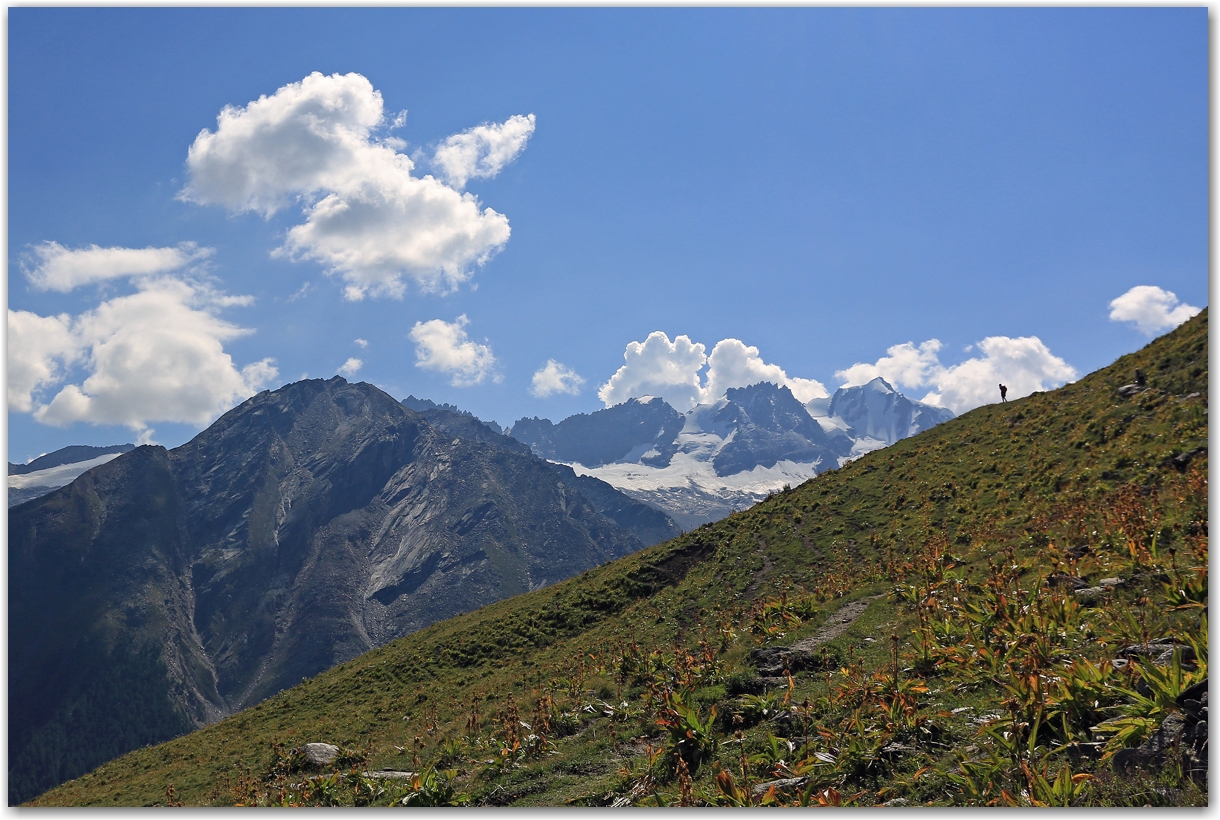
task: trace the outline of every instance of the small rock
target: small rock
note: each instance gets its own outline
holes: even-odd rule
[[[1083,605],[1089,605],[1097,602],[1105,595],[1110,592],[1110,588],[1100,586],[1075,589],[1075,595],[1079,603]]]
[[[1051,588],[1062,587],[1069,587],[1073,589],[1082,589],[1089,586],[1085,579],[1062,572],[1053,572],[1047,578],[1047,583]]]
[[[1177,699],[1178,705],[1188,714],[1197,719],[1206,719],[1208,708],[1208,695],[1207,680],[1205,679],[1183,690]]]
[[[1087,544],[1083,544],[1070,548],[1065,552],[1067,556],[1074,559],[1080,559],[1091,552],[1091,547]]]
[[[396,780],[409,780],[415,776],[415,772],[390,770],[378,770],[374,771],[368,771],[361,773],[364,777],[381,779]]]
[[[780,647],[764,647],[753,650],[750,655],[750,659],[762,676],[782,676],[785,669],[793,673],[821,668],[820,654],[789,647]]]
[[[758,784],[753,787],[752,792],[755,797],[760,797],[764,795],[773,787],[779,793],[801,788],[809,782],[809,777],[798,777],[796,778],[785,778]]]
[[[884,802],[882,805],[888,807],[905,807],[910,805],[908,799],[899,797]]]
[[[316,767],[322,767],[329,766],[339,756],[340,747],[327,743],[315,742],[304,744],[302,750],[309,764]]]
[[[1124,579],[1118,577],[1102,578],[1097,583],[1098,586],[1109,588],[1121,587],[1125,583]]]
[[[1149,660],[1160,667],[1171,663],[1174,652],[1180,652],[1183,665],[1193,665],[1196,659],[1194,649],[1188,645],[1176,643],[1172,637],[1165,637],[1147,643],[1128,646],[1121,649],[1117,654],[1119,658]]]
[[[1137,384],[1133,383],[1119,387],[1116,392],[1121,398],[1129,398],[1139,393],[1144,391],[1145,388]]]
[[[786,735],[791,734],[801,727],[802,720],[793,712],[789,710],[779,710],[769,717],[769,720]]]
[[[1194,457],[1198,455],[1207,453],[1207,447],[1201,447],[1191,451],[1181,453],[1166,459],[1162,462],[1162,466],[1175,469],[1180,472],[1184,472]]]

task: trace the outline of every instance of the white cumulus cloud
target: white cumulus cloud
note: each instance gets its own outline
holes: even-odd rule
[[[780,366],[764,362],[757,347],[746,345],[740,340],[730,338],[722,340],[715,345],[708,359],[708,369],[701,399],[705,402],[715,401],[725,394],[728,389],[750,386],[762,382],[768,382],[787,387],[802,404],[816,398],[826,398],[829,394],[824,385],[816,380],[789,377]]]
[[[608,406],[647,395],[660,397],[676,409],[684,412],[697,403],[709,403],[719,399],[731,388],[748,386],[766,381],[789,388],[802,403],[829,395],[824,385],[817,380],[791,377],[778,365],[765,363],[758,348],[732,338],[720,340],[707,356],[705,344],[694,342],[685,335],[676,336],[672,343],[663,331],[654,331],[642,342],[629,342],[624,353],[625,364],[599,389],[598,396]]]
[[[1039,338],[995,336],[986,338],[977,345],[982,354],[951,366],[942,365],[939,356],[942,344],[933,338],[917,346],[910,342],[893,346],[875,364],[859,363],[835,373],[844,386],[863,384],[879,376],[898,389],[906,391],[922,388],[931,388],[921,401],[951,409],[957,415],[979,406],[1000,400],[999,383],[1005,383],[1010,399],[1020,398],[1036,391],[1051,389],[1076,378],[1078,372],[1061,358],[1053,354]]]
[[[451,323],[438,319],[415,323],[408,337],[416,344],[416,366],[422,368],[450,374],[450,383],[455,386],[469,386],[481,383],[491,374],[496,360],[489,345],[477,343],[469,338],[464,328],[470,322],[464,314]]]
[[[31,381],[28,375],[18,389],[17,409],[32,409],[36,420],[61,427],[79,421],[97,424],[120,424],[142,432],[150,422],[163,421],[204,424],[260,389],[279,375],[271,358],[237,368],[222,343],[251,332],[219,318],[217,311],[224,307],[249,303],[248,297],[229,297],[201,284],[164,277],[141,280],[136,293],[114,298],[75,318],[21,315],[16,332],[25,333],[22,324],[50,330],[49,317],[56,323],[51,337],[57,346],[50,354],[45,351],[29,356],[82,361],[87,375],[80,383],[65,384],[47,404],[35,404],[19,393]],[[63,370],[34,368],[38,386],[51,387],[68,378]],[[14,347],[12,315],[10,311],[10,352]],[[18,372],[31,373],[30,362],[24,362]],[[70,331],[71,347],[68,351],[64,333]]]
[[[598,396],[607,407],[622,403],[630,398],[648,395],[660,397],[676,409],[684,412],[700,400],[703,392],[699,374],[707,359],[705,346],[684,335],[676,336],[672,343],[665,332],[654,331],[642,342],[633,341],[628,344],[624,353],[625,362],[598,391]]]
[[[193,242],[182,243],[175,247],[149,247],[140,249],[120,247],[104,248],[94,245],[78,249],[69,249],[53,241],[46,241],[32,247],[31,251],[22,262],[22,270],[36,289],[68,292],[81,285],[119,278],[162,274],[181,269],[212,254],[212,248],[198,248]]]
[[[294,260],[309,259],[323,264],[329,272],[339,274],[345,282],[344,297],[355,302],[367,296],[401,298],[406,290],[405,275],[426,292],[447,292],[471,277],[472,266],[481,266],[508,241],[510,230],[506,217],[489,208],[483,209],[473,195],[460,193],[430,177],[418,179],[404,172],[350,194],[330,194],[306,209],[306,221],[290,229],[283,246],[274,253]]]
[[[1110,302],[1111,311],[1109,317],[1111,321],[1133,322],[1140,331],[1150,336],[1173,329],[1200,312],[1201,308],[1180,302],[1174,293],[1155,286],[1142,285],[1134,287]]]
[[[338,374],[346,378],[350,378],[359,372],[363,365],[363,360],[353,357],[347,359],[344,363],[338,370]]]
[[[577,374],[574,370],[552,359],[548,359],[545,365],[533,374],[531,387],[529,392],[536,397],[543,398],[559,393],[577,395],[585,379]]]
[[[61,380],[65,365],[77,358],[80,352],[79,345],[71,332],[71,318],[67,315],[43,317],[27,311],[14,311],[9,309],[8,316],[7,361],[7,398],[9,410],[28,413],[33,409],[35,393],[42,387],[56,384]]]
[[[535,115],[531,114],[527,116],[515,115],[502,124],[486,123],[445,139],[436,150],[432,161],[452,187],[462,189],[470,178],[492,178],[519,156],[535,129]]]
[[[934,373],[933,389],[922,401],[948,407],[958,414],[978,406],[999,400],[998,384],[1003,383],[1008,387],[1008,398],[1013,399],[1059,386],[1077,377],[1077,372],[1061,358],[1054,355],[1038,337],[1011,337],[998,336],[985,338],[978,346],[984,354]]]
[[[943,345],[939,340],[931,339],[918,346],[910,342],[892,346],[887,351],[887,356],[881,357],[875,364],[859,363],[834,373],[844,386],[863,385],[879,377],[896,386],[918,387],[927,384],[930,376],[940,368],[938,354]]]
[[[291,228],[277,255],[317,261],[344,281],[346,298],[355,300],[370,296],[402,297],[408,279],[425,291],[448,291],[465,281],[510,239],[508,218],[482,205],[477,198],[433,177],[412,175],[414,164],[398,139],[377,137],[379,130],[401,122],[387,123],[381,94],[360,74],[326,76],[316,72],[242,107],[228,106],[219,113],[216,131],[202,130],[188,151],[189,182],[180,195],[190,202],[221,205],[234,212],[254,211],[269,216],[284,207],[300,203],[305,221]],[[492,176],[521,152],[533,128],[533,116],[512,118],[502,125],[484,125],[444,142],[441,149],[458,140],[439,163],[453,179]]]

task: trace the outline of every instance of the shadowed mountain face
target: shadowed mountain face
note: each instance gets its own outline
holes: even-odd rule
[[[604,481],[589,475],[578,475],[567,465],[548,462],[543,462],[559,480],[569,487],[576,487],[596,511],[641,540],[644,545],[650,546],[680,535],[682,530],[666,513],[642,501],[636,500]],[[454,436],[470,441],[476,441],[529,457],[532,451],[527,445],[504,433],[498,432],[498,425],[482,421],[471,414],[450,405],[440,405],[408,397],[403,404],[421,413],[429,424]]]
[[[541,457],[566,462],[576,462],[588,467],[594,467],[617,461],[635,461],[655,467],[667,466],[676,450],[676,439],[685,422],[683,415],[659,398],[641,399],[632,398],[621,404],[588,414],[577,414],[555,424],[545,419],[521,419],[509,430],[512,437],[527,444]]]
[[[466,439],[438,428],[376,388],[339,379],[303,381],[254,397],[175,451],[146,445],[89,471],[69,485],[10,511],[9,662],[11,799],[25,799],[122,751],[219,718],[383,643],[452,615],[555,582],[642,547],[642,541],[596,510],[615,507],[614,498],[590,504],[575,478],[525,452]],[[151,736],[118,733],[118,725],[152,725]],[[97,689],[102,669],[112,672],[104,689]]]

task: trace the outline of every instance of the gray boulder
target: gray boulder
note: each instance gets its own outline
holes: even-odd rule
[[[327,743],[316,742],[304,744],[302,751],[309,765],[318,768],[323,768],[331,765],[337,758],[340,752],[340,747]]]

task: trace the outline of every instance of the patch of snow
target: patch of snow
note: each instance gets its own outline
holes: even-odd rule
[[[820,416],[814,416],[814,421],[817,422],[824,432],[831,433],[835,431],[842,431],[847,432],[853,429],[842,419],[838,417]]]
[[[697,405],[685,414],[686,418],[682,434],[691,434],[702,433],[714,435],[721,439],[725,439],[730,432],[730,425],[725,422],[713,422],[713,416],[729,403],[727,398],[722,398],[712,403]]]
[[[888,446],[888,442],[882,439],[863,436],[855,441],[848,459],[853,459],[857,458],[865,454]]]
[[[711,434],[693,435],[683,434],[683,450],[675,454],[667,467],[655,467],[623,462],[592,468],[576,463],[568,464],[578,475],[591,475],[640,500],[658,507],[671,515],[683,526],[689,528],[750,506],[787,485],[795,486],[815,476],[821,464],[781,461],[770,467],[760,466],[728,476],[717,476],[711,460],[724,442]]]
[[[20,489],[35,487],[45,487],[53,489],[66,485],[91,468],[105,463],[124,454],[120,453],[111,453],[84,461],[67,464],[36,471],[22,475],[16,475],[8,476],[8,487]]]
[[[816,420],[820,420],[829,415],[829,408],[832,396],[826,396],[812,399],[804,404],[804,406],[811,416]]]
[[[635,446],[618,460],[620,462],[637,462],[651,453],[659,456],[653,443],[647,443]]]

